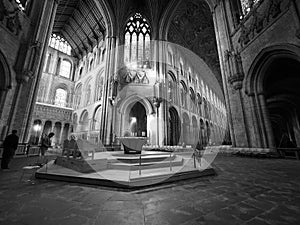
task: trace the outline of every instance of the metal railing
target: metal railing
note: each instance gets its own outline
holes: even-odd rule
[[[40,154],[40,147],[38,146],[32,146],[27,143],[19,143],[14,155],[15,156],[35,156]],[[2,158],[3,150],[4,150],[3,146],[0,146],[0,158]]]
[[[173,169],[173,157],[177,155],[185,155],[189,153],[187,152],[167,152],[165,153],[156,153],[152,155],[155,156],[164,156],[168,155],[169,157],[169,170],[172,171]],[[201,165],[201,154],[195,150],[194,151],[191,156],[192,156],[193,160],[193,164],[195,169],[197,168],[196,158],[200,158],[200,160],[198,160],[200,167]],[[138,156],[139,160],[139,165],[138,171],[139,169],[139,175],[143,174],[142,173],[142,157],[147,156],[152,156],[148,154],[141,154]]]

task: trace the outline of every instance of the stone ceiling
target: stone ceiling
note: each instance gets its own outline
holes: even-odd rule
[[[187,0],[189,1],[184,1],[178,6],[176,11],[173,16],[169,29],[167,37],[168,41],[178,44],[192,51],[204,60],[204,61],[210,68],[216,76],[216,77],[222,88],[222,81],[219,62],[215,33],[214,28],[213,20],[208,4],[203,0]]]

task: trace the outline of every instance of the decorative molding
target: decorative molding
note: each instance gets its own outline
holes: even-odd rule
[[[142,69],[135,69],[123,68],[119,71],[118,76],[118,80],[120,84],[127,84],[131,83],[142,84],[149,84],[149,79],[148,79],[146,71]]]
[[[276,18],[282,13],[283,9],[282,10],[282,5],[283,1],[281,0],[269,0],[266,7],[253,8],[253,11],[248,23],[244,22],[241,24],[240,31],[240,35],[238,41],[239,42],[241,47],[243,48],[245,46],[253,39]],[[263,8],[263,10],[258,11],[259,8]]]
[[[18,36],[20,32],[22,29],[22,25],[23,19],[24,19],[19,6],[16,2],[17,1],[9,0],[0,0],[0,23],[4,25],[10,32],[17,36]]]

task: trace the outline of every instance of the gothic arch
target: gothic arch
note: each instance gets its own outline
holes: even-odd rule
[[[184,1],[171,1],[170,4],[171,7],[167,9],[160,23],[160,27],[159,36],[161,40],[166,40],[175,44],[184,49],[188,49],[200,58],[213,74],[220,86],[222,87],[222,80],[217,43],[217,38],[215,29],[214,20],[212,13],[216,5],[216,1],[202,0],[188,0]]]
[[[8,89],[10,89],[12,84],[10,83],[12,82],[11,77],[11,72],[8,64],[5,57],[0,50],[0,119],[1,117],[2,111],[6,96]]]
[[[169,27],[171,20],[173,17],[175,10],[173,9],[177,9],[180,4],[186,0],[177,1],[179,0],[171,0],[167,7],[162,16],[162,19],[160,20],[159,29],[159,39],[164,40],[168,39],[167,38],[167,32],[169,29]],[[205,0],[205,1],[208,5],[210,9],[212,12],[217,4],[217,0]]]
[[[107,36],[110,37],[116,35],[117,29],[116,24],[117,26],[117,19],[111,7],[108,3],[107,1],[99,0],[101,1],[95,0],[93,0],[95,4],[103,16],[104,21],[105,21]]]
[[[147,116],[148,115],[155,111],[155,109],[151,102],[147,99],[145,98],[141,98],[136,94],[135,94],[128,97],[123,101],[122,100],[119,106],[117,104],[118,111],[123,112],[128,112],[131,108],[136,102],[140,102],[145,108]]]
[[[269,65],[271,64],[274,59],[284,57],[290,58],[295,60],[300,61],[300,47],[290,44],[285,44],[281,45],[276,45],[265,48],[259,52],[252,64],[247,74],[244,82],[246,94],[250,95],[256,93],[262,93],[263,91],[263,83],[264,77],[260,75],[264,73]]]

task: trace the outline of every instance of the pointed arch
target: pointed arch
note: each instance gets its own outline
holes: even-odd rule
[[[8,92],[8,89],[11,89],[12,83],[11,75],[11,71],[8,64],[6,59],[0,50],[0,117],[1,119],[2,110],[3,110],[7,92]]]

